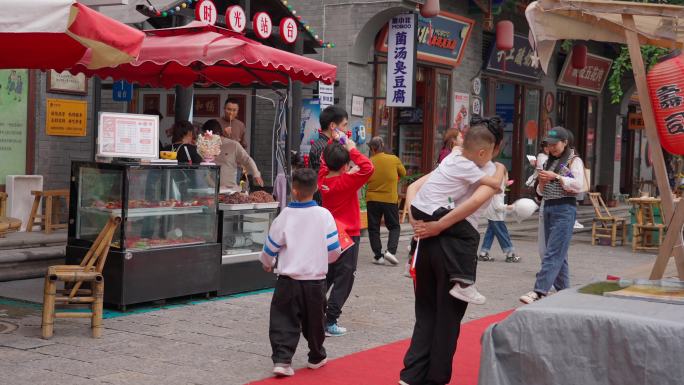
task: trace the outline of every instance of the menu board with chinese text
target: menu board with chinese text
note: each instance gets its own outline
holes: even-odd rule
[[[99,114],[98,137],[98,156],[109,157],[119,157],[149,159],[158,159],[159,155],[159,144],[158,140],[159,124],[159,117],[156,115],[147,115],[103,112]]]

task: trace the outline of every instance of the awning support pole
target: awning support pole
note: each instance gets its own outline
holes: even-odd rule
[[[662,153],[662,149],[656,129],[655,115],[650,101],[646,78],[646,71],[641,53],[637,30],[633,15],[623,14],[622,18],[629,52],[645,125],[645,130],[649,143],[651,143],[653,164],[657,183],[660,194],[663,210],[662,216],[663,222],[668,228],[665,240],[660,247],[658,255],[652,269],[650,276],[652,280],[662,279],[670,258],[674,254],[676,266],[680,280],[684,278],[684,253],[682,233],[684,226],[684,204],[681,200],[675,203],[668,181],[664,157]]]

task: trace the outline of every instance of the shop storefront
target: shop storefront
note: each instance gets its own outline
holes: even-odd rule
[[[458,75],[458,70],[469,44],[475,21],[469,18],[442,11],[438,17],[432,19],[418,18],[416,46],[418,60],[415,73],[415,107],[387,107],[386,97],[387,89],[387,27],[377,35],[374,71],[375,75],[373,121],[373,135],[379,135],[385,138],[391,151],[398,155],[406,167],[408,176],[428,172],[433,169],[436,164],[445,131],[455,125],[453,78]],[[469,119],[470,107],[466,100],[464,119]]]
[[[484,115],[499,115],[506,124],[503,147],[498,161],[506,165],[509,171],[509,178],[518,181],[525,181],[532,171],[525,155],[536,155],[539,151],[539,143],[549,126],[553,126],[553,121],[550,116],[554,103],[553,94],[545,94],[540,82],[543,74],[540,68],[534,66],[537,60],[526,36],[516,34],[514,40],[514,48],[508,51],[497,50],[495,44],[491,45],[483,76],[481,93]],[[510,199],[516,199],[529,193],[523,183],[515,183],[511,186]]]

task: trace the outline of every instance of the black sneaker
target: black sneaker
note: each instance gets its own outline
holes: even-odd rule
[[[521,258],[514,253],[511,253],[506,256],[505,262],[510,263],[516,263],[520,262]]]
[[[495,259],[488,254],[490,253],[480,253],[478,256],[478,260],[481,261],[492,261]]]

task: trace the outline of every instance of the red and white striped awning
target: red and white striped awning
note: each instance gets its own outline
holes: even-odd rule
[[[18,1],[0,0],[0,7],[3,11],[0,15],[0,68],[57,69],[69,68],[86,57],[87,67],[93,69],[117,65],[130,62],[138,56],[144,36],[142,32],[101,14],[73,0],[28,0]]]

